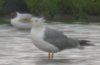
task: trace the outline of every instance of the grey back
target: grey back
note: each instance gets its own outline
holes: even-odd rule
[[[68,48],[74,48],[78,46],[79,45],[79,41],[77,40],[75,40],[71,38],[69,38],[63,34],[63,32],[56,30],[48,28],[46,28],[45,33],[44,40],[49,43],[53,45],[58,48],[60,49],[58,50],[62,50]]]

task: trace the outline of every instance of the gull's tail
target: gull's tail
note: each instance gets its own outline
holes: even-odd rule
[[[85,40],[80,40],[80,46],[96,46],[94,44],[88,43],[91,41]]]

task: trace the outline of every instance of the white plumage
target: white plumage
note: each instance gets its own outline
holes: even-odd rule
[[[42,18],[40,18],[34,17],[33,19],[32,17],[33,24],[31,32],[32,38],[32,40],[35,46],[39,48],[39,49],[47,52],[51,49],[51,52],[53,50],[58,51],[58,48],[57,48],[52,45],[48,43],[43,40],[44,36],[45,27],[44,29],[42,26],[42,22],[46,21]]]
[[[59,49],[53,45],[43,40],[44,38],[44,34],[45,28],[35,28],[34,30],[34,28],[31,30],[32,40],[35,46],[41,50],[48,52],[53,52],[54,53],[59,51]]]
[[[18,12],[17,11],[17,16],[16,17],[11,19],[11,24],[15,27],[19,29],[27,29],[31,28],[31,18],[34,17],[30,14],[26,13],[22,13],[22,14]]]

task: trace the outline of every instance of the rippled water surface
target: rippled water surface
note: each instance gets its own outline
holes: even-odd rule
[[[64,32],[67,36],[78,39],[84,39],[89,40],[97,46],[89,47],[87,47],[83,50],[74,49],[72,50],[65,50],[61,52],[55,54],[55,59],[53,60],[48,60],[47,53],[42,51],[41,51],[34,46],[32,42],[30,37],[30,33],[29,31],[25,31],[19,30],[13,27],[6,25],[0,25],[0,65],[100,65],[100,26],[98,25],[92,24],[88,25],[72,24],[56,24],[50,25],[50,24],[46,26],[48,26],[53,28],[58,29]]]

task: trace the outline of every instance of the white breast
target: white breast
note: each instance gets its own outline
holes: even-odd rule
[[[49,43],[45,41],[44,41],[43,37],[44,39],[44,33],[45,29],[40,30],[42,31],[37,31],[33,29],[31,32],[32,38],[32,40],[35,46],[40,49],[47,52],[58,52],[60,50],[58,48]]]

